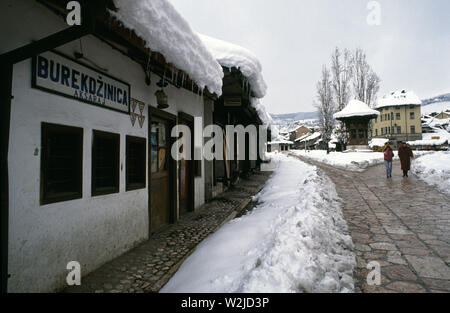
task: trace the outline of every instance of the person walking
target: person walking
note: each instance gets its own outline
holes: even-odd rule
[[[414,156],[412,150],[407,145],[404,141],[398,151],[398,153],[401,163],[401,168],[403,171],[403,177],[408,177],[408,172],[410,169],[411,163],[411,159],[415,157]]]
[[[386,145],[383,152],[384,152],[384,161],[386,169],[386,172],[387,178],[392,178],[392,165],[394,154],[389,144],[386,144]]]

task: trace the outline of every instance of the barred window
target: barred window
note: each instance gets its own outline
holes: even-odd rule
[[[42,145],[41,154],[41,190],[40,199],[41,205],[52,203],[82,198],[82,180],[83,138],[83,129],[81,128],[45,123],[41,123],[41,141]]]
[[[120,138],[119,134],[110,133],[94,130],[93,133],[92,156],[92,195],[95,196],[115,193],[119,193],[119,168]]]

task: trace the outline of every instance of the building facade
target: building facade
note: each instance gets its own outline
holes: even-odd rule
[[[173,125],[184,124],[194,128],[194,117],[202,117],[201,129],[213,119],[212,107],[216,96],[202,91],[187,73],[167,63],[162,54],[149,51],[141,37],[112,19],[104,20],[110,7],[83,3],[83,12],[89,11],[96,27],[69,26],[65,23],[65,2],[16,0],[2,2],[0,16],[4,26],[0,31],[4,39],[0,44],[2,64],[2,116],[2,292],[50,292],[60,290],[66,286],[67,264],[72,261],[79,262],[83,276],[149,238],[153,232],[182,218],[185,212],[193,211],[205,202],[206,194],[212,187],[213,170],[202,161],[177,161],[172,158],[170,149],[176,138],[171,136]],[[168,100],[168,107],[161,108],[155,93],[162,90]],[[29,14],[27,24],[18,19],[25,12]],[[202,140],[193,147],[201,149]]]
[[[421,102],[415,94],[411,91],[402,90],[394,92],[389,95],[382,98],[378,103],[376,109],[380,112],[380,116],[372,120],[371,127],[371,134],[373,138],[385,138],[391,141],[396,149],[402,141],[413,141],[422,139],[421,105]]]

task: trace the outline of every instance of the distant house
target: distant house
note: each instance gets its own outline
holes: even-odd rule
[[[296,140],[295,141],[295,147],[296,149],[315,150],[320,149],[319,144],[321,140],[321,133],[317,131],[317,132],[312,133],[308,133],[304,135]]]
[[[270,142],[266,145],[268,145],[267,151],[270,152],[274,152],[276,151],[280,152],[285,151],[290,151],[293,144],[295,144],[291,141],[285,140],[277,140],[275,141]]]
[[[450,117],[450,110],[445,111],[447,112],[442,112],[435,116],[435,118],[440,119],[449,119]]]
[[[299,125],[301,126],[298,126],[289,133],[290,140],[293,141],[307,134],[311,134],[312,132],[313,131],[309,128],[303,125]]]
[[[418,96],[412,91],[401,90],[390,93],[379,100],[375,109],[380,112],[380,116],[372,120],[372,129],[371,134],[373,138],[385,138],[390,140],[396,149],[402,141],[413,141],[422,139],[421,106],[422,103]]]

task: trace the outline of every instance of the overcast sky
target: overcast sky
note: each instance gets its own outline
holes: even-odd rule
[[[403,89],[414,90],[423,99],[450,92],[450,0],[380,0],[381,14],[381,26],[369,26],[367,22],[369,0],[170,0],[195,31],[240,45],[254,52],[262,63],[264,77],[269,90],[263,101],[270,113],[284,113],[314,111],[312,104],[315,97],[315,87],[320,75],[322,64],[329,63],[331,52],[335,46],[353,49],[360,47],[366,51],[369,62],[382,81],[379,97],[392,90]]]

